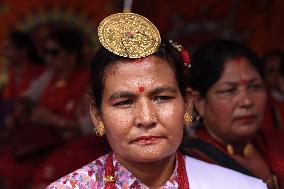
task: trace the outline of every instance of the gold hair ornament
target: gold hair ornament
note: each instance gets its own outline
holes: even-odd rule
[[[115,54],[123,57],[134,58],[140,58],[148,56],[154,53],[159,47],[161,43],[161,39],[160,34],[158,30],[153,23],[146,18],[140,15],[132,13],[116,13],[118,14],[113,14],[105,18],[100,24],[98,28],[98,33],[99,39],[101,43],[104,47],[110,51]]]

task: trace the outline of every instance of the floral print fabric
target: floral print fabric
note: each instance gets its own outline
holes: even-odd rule
[[[104,188],[105,184],[104,183],[105,165],[108,154],[107,154],[90,163],[68,175],[65,176],[53,183],[48,186],[47,189],[97,189]],[[117,189],[129,189],[127,188],[136,189],[150,189],[124,167],[119,162],[113,154],[113,163],[115,170],[115,176],[116,180],[115,185]],[[175,168],[172,175],[168,181],[160,189],[173,189],[178,188],[177,175],[178,177],[177,168],[177,160],[176,163]]]

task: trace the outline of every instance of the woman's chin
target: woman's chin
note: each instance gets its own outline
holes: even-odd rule
[[[255,136],[258,130],[258,126],[252,125],[248,126],[247,124],[246,126],[242,126],[235,129],[234,133],[236,134],[234,135],[242,139],[248,139],[248,140]]]
[[[162,150],[156,150],[144,149],[139,151],[134,152],[123,159],[127,159],[134,162],[141,163],[145,163],[156,162],[167,158],[176,153]]]

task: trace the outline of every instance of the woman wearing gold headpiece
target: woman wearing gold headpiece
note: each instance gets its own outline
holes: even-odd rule
[[[119,13],[110,16],[103,20],[98,29],[99,38],[103,46],[94,57],[92,61],[92,99],[90,109],[91,115],[97,134],[103,136],[105,134],[113,151],[53,183],[48,187],[49,189],[60,188],[147,188],[218,189],[223,188],[262,189],[267,187],[260,180],[223,168],[194,159],[177,152],[182,139],[184,125],[190,124],[192,107],[192,92],[185,81],[188,70],[188,57],[183,49],[171,41],[161,39],[158,30],[150,21],[139,15],[131,13]]]
[[[260,69],[260,62],[256,54],[242,44],[226,40],[216,40],[203,45],[192,54],[189,84],[198,94],[195,100],[194,104],[199,120],[194,121],[196,127],[191,127],[190,131],[190,140],[183,143],[184,149],[190,155],[196,158],[232,169],[239,172],[259,178],[268,184],[269,188],[274,189],[279,188],[279,182],[283,182],[284,178],[284,168],[283,159],[269,148],[262,135],[258,131],[264,113],[266,96]]]

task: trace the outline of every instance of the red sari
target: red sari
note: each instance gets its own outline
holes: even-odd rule
[[[4,126],[4,118],[12,112],[17,99],[23,95],[26,90],[30,87],[31,83],[35,80],[42,74],[44,70],[44,66],[40,65],[34,65],[30,64],[25,67],[17,73],[16,74],[16,70],[11,67],[8,70],[8,82],[4,85],[2,90],[0,94],[0,127]]]
[[[58,84],[58,78],[54,77],[44,91],[41,99],[40,104],[62,118],[70,118],[74,115],[76,106],[82,98],[83,93],[85,93],[89,80],[89,71],[81,70],[76,70],[68,76],[64,81]],[[16,160],[12,155],[11,146],[7,146],[5,150],[0,153],[0,176],[3,180],[6,185],[7,189],[25,188],[30,184],[38,165],[40,164],[43,157],[40,156],[35,158],[31,158],[31,157],[21,161]]]
[[[284,157],[284,149],[279,146],[280,145],[284,143],[284,101],[280,101],[269,95],[267,99],[267,103],[261,128],[262,133],[265,137],[267,141],[267,142],[274,151],[278,153],[283,157]]]
[[[2,98],[5,100],[15,99],[22,96],[25,91],[26,90],[27,90],[31,83],[36,79],[43,73],[44,69],[44,67],[40,65],[27,65],[26,67],[22,69],[19,73],[16,73],[16,70],[12,68],[9,69],[8,74],[8,81],[3,90],[3,94]]]
[[[42,96],[40,100],[40,104],[54,113],[63,117],[71,117],[74,112],[76,106],[82,97],[85,92],[86,94],[87,86],[89,83],[89,72],[86,70],[76,70],[69,75],[66,79],[62,80],[55,76],[51,81],[44,91]]]
[[[32,186],[36,188],[39,187],[44,187],[63,176],[70,172],[71,172],[94,159],[108,152],[107,146],[105,138],[101,138],[93,135],[87,135],[72,140],[68,142],[59,148],[53,151],[40,165],[35,171],[35,176],[33,181]],[[41,104],[48,108],[54,112],[61,115],[66,118],[71,117],[77,104],[83,93],[86,93],[86,86],[88,82],[89,77],[88,72],[83,71],[73,75],[68,76],[69,82],[65,84],[64,81],[61,85],[55,77],[54,79],[47,88],[41,100]],[[68,94],[66,91],[68,88]]]

